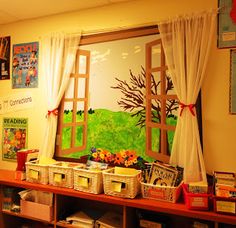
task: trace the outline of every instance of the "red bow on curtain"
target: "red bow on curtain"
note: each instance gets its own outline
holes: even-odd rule
[[[52,114],[56,116],[58,115],[58,109],[56,108],[57,109],[49,110],[48,111],[47,116],[50,116]]]
[[[183,103],[179,102],[180,108],[181,108],[180,112],[180,116],[181,116],[184,109],[185,108],[189,108],[189,110],[194,117],[195,115],[193,108],[194,109],[195,108],[195,104],[189,104],[187,105]]]

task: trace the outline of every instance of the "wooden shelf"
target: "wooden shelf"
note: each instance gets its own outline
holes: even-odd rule
[[[192,218],[199,219],[216,222],[236,225],[236,216],[227,215],[215,213],[211,211],[204,211],[188,210],[183,202],[175,203],[171,203],[146,199],[145,199],[140,196],[134,199],[125,199],[117,197],[100,194],[97,195],[78,191],[73,189],[63,188],[53,186],[49,185],[36,184],[25,181],[19,181],[14,179],[14,171],[4,170],[0,170],[0,184],[8,186],[20,187],[28,189],[35,189],[37,190],[51,192],[55,194],[74,197],[107,203],[107,204],[118,205],[122,206],[125,208],[135,208],[144,209],[150,211],[182,216]]]
[[[39,219],[32,217],[24,215],[18,212],[12,212],[8,210],[2,210],[2,213],[5,214],[6,214],[19,217],[28,219],[41,222],[50,224],[54,224],[54,223],[53,221],[49,222],[41,219]]]

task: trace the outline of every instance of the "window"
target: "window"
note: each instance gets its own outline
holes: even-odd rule
[[[74,69],[74,72],[72,72],[70,78],[69,85],[62,100],[60,107],[58,129],[59,142],[56,149],[64,154],[67,154],[86,149],[86,140],[85,136],[87,135],[88,99],[89,74],[90,56],[90,51],[80,50],[77,53]]]
[[[160,39],[150,42],[151,43],[146,44],[146,110],[146,152],[149,156],[153,157],[158,160],[168,163],[170,155],[177,117],[178,103],[177,97],[174,93],[173,84],[170,78],[167,74],[167,67],[165,61],[165,57],[161,41]]]
[[[82,37],[80,49],[76,58],[76,64],[72,73],[69,85],[60,105],[56,147],[56,158],[66,160],[77,159],[89,153],[91,147],[102,148],[113,153],[125,149],[130,149],[134,150],[147,161],[151,161],[156,159],[167,162],[169,158],[177,117],[178,104],[171,79],[167,74],[167,69],[163,50],[156,25],[149,27],[125,30],[117,32],[104,33],[96,35],[90,35]]]

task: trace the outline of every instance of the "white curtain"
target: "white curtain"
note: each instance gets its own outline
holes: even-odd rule
[[[171,153],[170,163],[173,164],[178,165],[184,168],[184,182],[186,183],[200,181],[206,181],[206,174],[199,134],[195,105],[203,80],[213,36],[216,25],[216,11],[210,11],[191,15],[178,17],[172,20],[161,22],[158,25],[163,45],[167,63],[171,78],[173,82],[176,93],[180,102],[179,109],[180,110],[177,124]]]
[[[40,149],[39,155],[39,159],[44,158],[52,158],[54,154],[56,134],[57,128],[57,117],[58,111],[57,109],[59,105],[63,95],[67,87],[69,80],[74,64],[77,50],[79,45],[80,39],[81,34],[66,34],[62,32],[58,32],[42,37],[41,48],[42,46],[42,73],[46,79],[46,93],[48,112],[46,116],[47,120],[43,143]]]

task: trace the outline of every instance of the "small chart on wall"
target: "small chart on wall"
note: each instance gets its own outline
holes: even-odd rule
[[[19,150],[27,148],[27,144],[28,126],[28,119],[26,118],[3,118],[2,135],[3,135],[2,142],[2,158],[3,160],[14,161],[16,160],[16,155]]]
[[[231,69],[230,76],[230,100],[229,104],[230,110],[230,114],[236,114],[236,50],[234,49],[230,51],[230,57],[231,61],[230,65]]]
[[[218,48],[227,48],[236,47],[236,1],[228,0],[219,0],[218,3],[219,10],[218,19]]]
[[[17,44],[13,45],[13,49],[12,72],[12,87],[13,89],[22,88],[37,88],[38,86],[38,63],[39,47],[39,43],[37,42],[33,42],[29,43]]]

